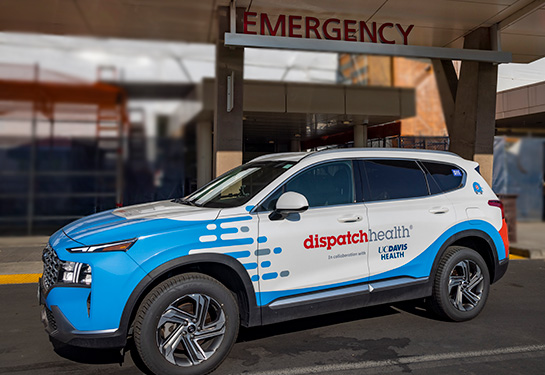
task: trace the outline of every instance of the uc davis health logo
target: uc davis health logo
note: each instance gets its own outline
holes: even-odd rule
[[[405,252],[407,249],[407,245],[405,242],[404,244],[400,244],[385,246],[379,246],[378,251],[381,257],[381,260],[386,260],[393,259],[404,258]]]

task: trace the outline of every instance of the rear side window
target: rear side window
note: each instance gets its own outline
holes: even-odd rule
[[[454,190],[459,188],[463,185],[464,171],[458,167],[453,165],[433,162],[422,162],[427,172],[429,182],[430,192],[433,194]]]
[[[364,184],[364,200],[372,201],[398,199],[425,196],[429,195],[428,188],[425,176],[421,168],[415,161],[409,160],[386,160],[367,160],[363,161],[365,175],[367,180]]]

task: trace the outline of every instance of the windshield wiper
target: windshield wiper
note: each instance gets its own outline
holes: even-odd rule
[[[193,206],[198,206],[195,202],[182,198],[177,198],[172,201],[172,202],[182,204]]]
[[[238,197],[241,195],[238,193],[231,193],[224,195],[220,195],[219,199],[228,198]]]

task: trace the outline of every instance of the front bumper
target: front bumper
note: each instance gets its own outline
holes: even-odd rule
[[[122,347],[126,344],[129,320],[121,321],[126,304],[134,289],[146,274],[126,252],[120,251],[100,253],[70,253],[66,249],[74,246],[74,242],[60,230],[50,238],[49,244],[44,250],[44,272],[38,287],[39,303],[43,305],[42,320],[49,335],[56,340],[75,346],[101,348]],[[69,261],[92,266],[92,284],[66,283],[60,281],[60,263]]]
[[[48,307],[44,296],[42,279],[40,279],[38,285],[38,299],[41,306],[41,320],[45,327],[45,330],[49,335],[53,339],[66,344],[75,346],[91,348],[120,348],[125,346],[127,341],[127,332],[121,329],[102,330],[92,331],[81,331],[76,329],[64,315],[58,306],[54,305]]]

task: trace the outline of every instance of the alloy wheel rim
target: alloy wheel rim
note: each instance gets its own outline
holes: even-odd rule
[[[483,296],[484,282],[484,278],[481,269],[477,263],[471,260],[463,260],[456,264],[449,275],[448,291],[450,301],[454,307],[460,311],[466,312],[474,309],[480,302]]]
[[[207,360],[216,352],[224,338],[226,321],[225,314],[221,306],[215,299],[203,294],[188,294],[176,300],[167,307],[161,315],[156,330],[156,340],[158,349],[165,359],[175,365],[185,367],[197,365]]]

